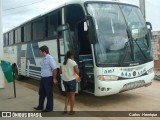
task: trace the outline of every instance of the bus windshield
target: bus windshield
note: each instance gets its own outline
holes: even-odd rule
[[[145,24],[145,21],[138,7],[120,4],[120,5],[116,4],[112,4],[106,3],[107,4],[101,3],[91,3],[87,4],[87,10],[89,14],[93,17],[95,25],[97,36],[97,40],[98,42],[94,45],[95,49],[96,59],[98,65],[103,64],[101,65],[108,64],[119,64],[122,60],[123,58],[125,63],[128,63],[132,61],[145,61],[146,58],[151,58],[150,35],[149,37],[148,31]],[[127,30],[131,31],[131,36],[129,36]],[[129,37],[133,38],[131,43]],[[134,47],[130,47],[132,42],[132,45]],[[133,54],[131,54],[132,52],[133,50]]]

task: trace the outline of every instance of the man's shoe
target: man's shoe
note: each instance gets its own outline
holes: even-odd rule
[[[36,110],[43,110],[43,108],[35,107],[33,108]]]
[[[52,112],[54,110],[45,110],[47,109],[40,111],[42,112]]]

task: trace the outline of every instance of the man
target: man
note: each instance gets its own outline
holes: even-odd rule
[[[36,107],[33,108],[36,110],[42,110],[42,112],[49,112],[53,111],[53,84],[57,84],[57,78],[56,80],[57,74],[57,65],[54,59],[50,54],[49,56],[49,50],[47,46],[43,46],[39,48],[40,52],[40,54],[43,58],[41,62],[41,78],[39,92],[39,105]],[[47,98],[47,102],[46,107],[43,111],[44,106],[44,102],[46,96]]]

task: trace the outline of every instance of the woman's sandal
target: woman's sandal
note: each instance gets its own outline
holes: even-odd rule
[[[67,114],[67,109],[64,109],[63,114]]]
[[[70,110],[69,115],[74,115],[75,113],[75,111],[71,111]]]
[[[67,114],[67,111],[63,111],[63,114]]]

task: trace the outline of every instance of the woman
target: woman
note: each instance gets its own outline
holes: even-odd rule
[[[64,63],[62,64],[61,65],[60,70],[62,74],[62,78],[66,93],[65,104],[64,113],[68,113],[67,112],[68,103],[70,102],[70,113],[68,114],[72,115],[75,114],[75,111],[73,110],[75,101],[75,97],[76,85],[76,75],[79,75],[79,71],[76,63],[73,58],[74,58],[73,53],[72,53],[68,51],[65,57]]]

